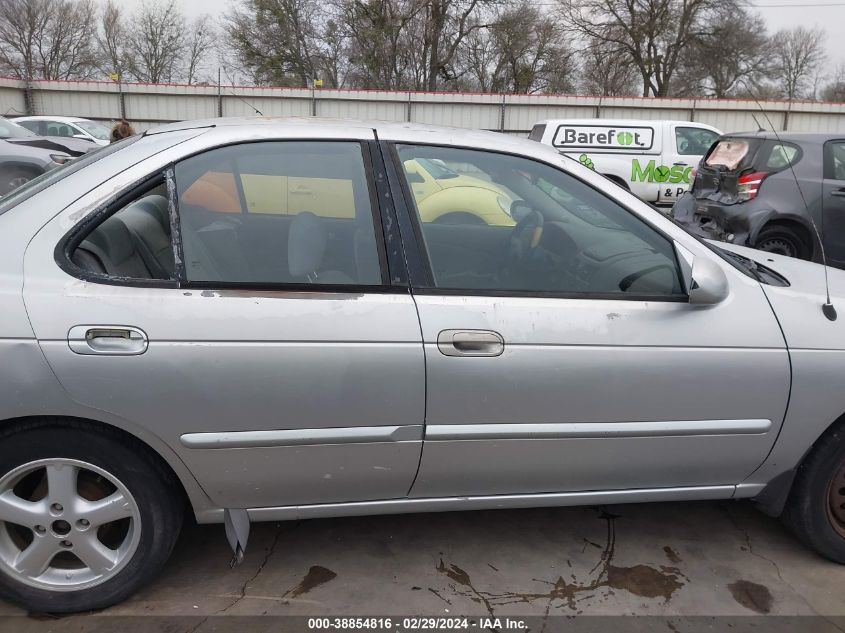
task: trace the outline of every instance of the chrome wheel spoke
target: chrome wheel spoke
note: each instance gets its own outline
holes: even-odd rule
[[[46,506],[40,502],[33,502],[25,500],[17,496],[12,490],[9,490],[0,495],[0,522],[7,522],[31,528],[36,525],[43,523],[47,515]]]
[[[105,524],[132,516],[132,504],[120,491],[116,491],[107,497],[96,501],[91,501],[83,500],[78,502],[75,507],[76,513],[81,517],[90,522],[91,526],[100,526]]]
[[[58,503],[69,506],[78,497],[77,488],[77,482],[78,468],[73,465],[61,463],[54,463],[46,466],[48,489],[48,497],[52,503]]]
[[[95,530],[83,536],[76,536],[73,541],[72,553],[78,558],[89,568],[93,571],[99,573],[109,572],[116,564],[118,560],[118,552],[110,549],[104,545],[97,539]]]
[[[58,553],[59,549],[55,540],[49,537],[40,537],[36,536],[30,545],[18,555],[12,566],[18,571],[30,577],[36,577],[41,575],[47,568],[55,555]]]

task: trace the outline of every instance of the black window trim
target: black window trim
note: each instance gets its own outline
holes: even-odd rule
[[[633,211],[627,205],[610,197],[604,192],[570,172],[563,170],[559,166],[538,158],[500,150],[460,145],[450,145],[439,143],[404,141],[386,141],[389,156],[396,172],[400,175],[398,179],[401,193],[405,200],[404,210],[412,227],[417,249],[420,253],[419,261],[425,269],[426,277],[423,285],[419,285],[412,279],[411,290],[413,294],[432,296],[462,296],[575,299],[636,301],[654,301],[668,303],[688,303],[690,297],[687,293],[672,295],[644,295],[627,293],[559,292],[497,289],[472,289],[438,288],[435,284],[429,256],[422,234],[421,220],[406,178],[400,176],[404,172],[398,150],[399,145],[489,152],[536,162],[561,171],[594,191],[628,213],[667,240],[671,245],[679,283],[683,287],[680,264],[674,238]]]
[[[185,276],[178,203],[178,193],[175,180],[175,162],[136,181],[98,206],[59,240],[54,251],[54,258],[58,266],[66,273],[81,280],[104,285],[127,287],[197,290],[234,290],[313,294],[408,294],[407,274],[398,276],[396,283],[391,283],[391,272],[386,251],[383,218],[385,214],[382,210],[374,173],[375,167],[372,155],[371,141],[364,139],[304,138],[269,138],[232,142],[196,151],[180,158],[180,162],[201,154],[226,147],[256,143],[295,142],[342,142],[358,144],[361,152],[369,196],[382,280],[380,285],[354,284],[329,284],[213,281],[188,281]],[[74,251],[97,226],[145,193],[162,184],[167,184],[168,201],[176,211],[175,215],[171,212],[171,240],[174,250],[176,268],[174,278],[166,280],[116,277],[83,269],[72,262],[71,257]]]

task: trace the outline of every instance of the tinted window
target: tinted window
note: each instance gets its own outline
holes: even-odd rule
[[[785,169],[799,161],[801,157],[801,153],[799,147],[789,143],[769,142],[761,149],[760,154],[756,162],[758,168],[765,171],[779,171]]]
[[[528,137],[531,140],[537,141],[541,141],[546,129],[546,124],[538,124],[533,127]]]
[[[187,159],[176,166],[176,182],[186,274],[188,281],[303,284],[375,285],[382,283],[372,206],[361,145],[353,142],[291,142],[255,143],[221,148]]]
[[[845,181],[845,142],[840,141],[828,143],[825,155],[825,177],[829,179]]]
[[[572,293],[666,296],[682,294],[673,246],[670,241],[604,195],[562,171],[528,159],[498,153],[450,148],[399,146],[398,153],[414,203],[436,288],[448,289]],[[458,175],[447,180],[436,180],[425,170],[426,161],[436,162]]]
[[[706,154],[711,145],[715,142],[719,135],[712,131],[706,129],[694,127],[676,127],[675,131],[676,137],[676,145],[678,153],[682,155],[696,155],[701,156]]]

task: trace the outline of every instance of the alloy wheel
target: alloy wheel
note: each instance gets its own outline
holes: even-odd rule
[[[21,465],[0,479],[0,569],[20,582],[34,587],[56,591],[80,590],[100,584],[115,576],[131,560],[140,540],[141,525],[139,508],[129,490],[114,476],[92,464],[76,460],[55,458],[40,460]]]

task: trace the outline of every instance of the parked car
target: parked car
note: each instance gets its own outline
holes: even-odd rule
[[[5,195],[37,176],[72,159],[66,148],[51,141],[34,135],[28,131],[0,117],[0,196]]]
[[[696,234],[774,253],[814,261],[822,261],[822,244],[829,262],[845,269],[845,135],[758,132],[723,136],[712,146],[702,161],[690,192],[679,200],[673,210],[674,218]]]
[[[50,136],[40,136],[10,120],[0,116],[0,128],[5,136],[23,139],[30,139],[27,143],[31,145],[36,145],[40,144],[33,139],[42,139],[51,143],[51,147],[57,148],[74,157],[80,156],[90,151],[96,150],[99,146],[87,140],[78,139],[70,137]],[[40,146],[46,146],[42,141]]]
[[[14,122],[41,136],[75,138],[89,141],[97,145],[104,146],[110,144],[110,128],[102,123],[85,118],[45,115],[43,116],[27,116],[14,118]]]
[[[385,513],[680,500],[751,499],[772,515],[782,514],[801,540],[829,559],[845,564],[845,404],[840,381],[845,359],[845,325],[823,314],[826,275],[819,265],[730,245],[718,247],[700,240],[627,191],[543,144],[487,133],[404,124],[263,119],[216,119],[167,125],[86,155],[27,184],[0,204],[0,595],[35,611],[63,612],[106,607],[131,595],[161,569],[173,548],[186,509],[201,523],[225,522],[235,554],[242,556],[250,522]],[[411,192],[411,161],[431,161],[513,193],[520,220],[514,225],[425,221]],[[305,206],[290,214],[291,188],[278,186],[275,205],[253,211],[241,191],[244,181],[262,178],[318,178],[323,188],[353,191],[343,211]],[[233,179],[240,193],[237,214],[186,199],[188,190],[211,172]],[[845,311],[845,272],[833,270],[829,279],[834,307]]]
[[[552,146],[624,187],[645,201],[659,205],[670,205],[689,189],[691,171],[721,133],[717,129],[705,124],[685,121],[623,120],[598,119],[559,119],[539,122],[532,129],[528,138]]]

